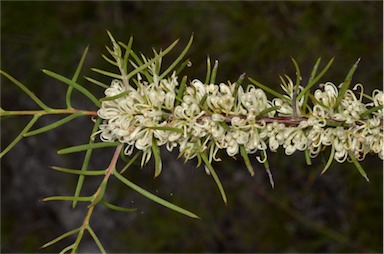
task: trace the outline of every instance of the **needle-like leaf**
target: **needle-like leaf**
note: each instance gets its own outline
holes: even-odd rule
[[[80,92],[82,93],[89,99],[98,107],[102,106],[100,104],[100,103],[96,97],[90,92],[82,86],[71,80],[61,75],[48,70],[45,70],[44,68],[43,72],[49,76],[50,76],[70,86],[72,86]]]
[[[25,92],[38,106],[47,111],[48,111],[52,108],[49,107],[44,103],[30,90],[24,85],[20,82],[7,73],[1,70],[0,69],[0,73],[10,80],[13,83]]]
[[[80,145],[66,148],[57,151],[58,154],[66,154],[79,152],[84,151],[90,149],[96,149],[108,147],[115,147],[121,144],[120,142],[101,142],[99,143],[93,143]]]
[[[77,112],[75,113],[70,115],[64,118],[53,123],[38,129],[30,131],[24,134],[24,138],[25,137],[31,136],[43,133],[56,128],[78,117],[83,115],[83,113],[81,112]]]
[[[123,183],[132,189],[136,191],[142,195],[157,203],[177,212],[178,212],[192,218],[200,219],[200,217],[193,213],[180,207],[173,204],[149,192],[143,189],[130,181],[121,175],[115,170],[113,174],[118,179]]]
[[[19,134],[0,154],[0,158],[1,158],[10,150],[24,137],[24,134],[28,132],[31,127],[32,129],[32,127],[40,117],[42,115],[36,114],[31,120]]]
[[[208,159],[208,157],[206,152],[202,152],[204,153],[201,153],[201,157],[210,173],[214,179],[217,186],[218,187],[224,202],[227,206],[227,198],[223,187],[219,178],[211,164]]]
[[[77,68],[72,78],[72,81],[75,82],[76,82],[80,73],[86,57],[89,48],[89,44],[84,51],[81,58]],[[73,86],[69,86],[66,93],[66,102],[67,108],[72,108],[71,101],[71,97],[73,89]]]

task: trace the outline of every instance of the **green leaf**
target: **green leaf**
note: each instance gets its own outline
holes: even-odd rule
[[[119,42],[120,46],[121,44],[125,50],[125,54],[124,55],[122,69],[123,67],[124,74],[127,74],[128,72],[128,60],[131,50],[133,42],[133,37],[131,36],[127,45],[123,45],[125,44]]]
[[[334,109],[336,109],[344,97],[344,96],[347,91],[352,80],[352,77],[357,68],[359,61],[360,63],[360,57],[352,67],[348,73],[343,83],[342,84],[337,97],[334,107]]]
[[[40,117],[42,115],[36,114],[36,116],[35,114],[31,120],[19,134],[0,154],[0,158],[1,158],[15,146],[24,136],[24,134],[28,132],[31,127],[32,129],[32,127]]]
[[[202,158],[204,162],[207,167],[207,168],[214,179],[223,199],[224,202],[227,206],[227,198],[223,187],[219,178],[211,164],[208,159],[207,153],[206,152],[202,152],[204,153],[201,153],[201,158]]]
[[[335,150],[334,146],[332,146],[331,149],[330,155],[328,160],[325,166],[320,175],[323,175],[327,170],[330,166],[334,158]]]
[[[89,162],[90,161],[93,149],[88,149],[85,154],[81,169],[81,172],[86,172],[88,168]],[[79,197],[82,187],[84,181],[85,175],[79,175],[79,176],[76,187],[74,197]],[[95,133],[98,129],[100,122],[101,124],[102,119],[99,117],[98,117],[95,123],[93,128],[92,133]],[[93,144],[94,142],[94,138],[95,137],[91,136],[89,142],[89,144]],[[73,201],[72,206],[72,208],[75,208],[77,204],[77,201]]]
[[[117,99],[125,96],[129,94],[129,91],[124,91],[126,92],[123,92],[114,96],[101,98],[100,101],[101,102],[105,101],[109,101]]]
[[[89,170],[85,171],[74,169],[65,168],[54,166],[51,167],[51,168],[58,171],[66,173],[79,175],[88,176],[98,176],[105,175],[106,171],[107,170]]]
[[[80,201],[92,201],[93,197],[93,196],[80,197],[66,196],[51,196],[53,197],[48,197],[43,199],[43,201],[75,201],[73,200]]]
[[[51,241],[43,245],[41,248],[45,248],[50,246],[69,236],[75,234],[81,230],[81,227],[77,228],[71,231],[67,232],[63,234]]]
[[[0,69],[0,73],[10,80],[13,83],[25,92],[36,104],[44,110],[47,111],[48,111],[52,108],[49,107],[44,103],[30,90],[24,85],[20,82],[7,73],[1,70]]]
[[[208,82],[210,81],[211,71],[211,62],[209,56],[207,58],[207,71],[206,78],[204,84],[209,84]]]
[[[178,90],[176,98],[178,100],[175,103],[175,107],[179,105],[180,105],[180,103],[184,100],[182,100],[184,93],[186,85],[187,77],[188,76],[184,76],[180,84],[180,86]]]
[[[72,78],[72,81],[75,82],[77,81],[79,75],[86,57],[89,48],[89,44],[84,51],[81,58],[77,68]],[[69,86],[66,93],[66,102],[67,108],[72,108],[71,103],[71,95],[73,90],[73,86]]]
[[[93,143],[80,145],[66,148],[57,151],[58,154],[66,154],[79,152],[84,151],[90,149],[96,149],[108,147],[115,147],[121,144],[120,142],[100,142],[98,143]]]
[[[274,182],[272,174],[270,170],[269,163],[266,157],[267,157],[266,152],[265,150],[262,150],[261,153],[262,160],[264,160],[264,166],[266,171],[269,178],[269,182],[270,182],[272,188],[274,188]]]
[[[192,34],[189,41],[187,45],[181,53],[173,63],[160,75],[159,80],[162,80],[168,73],[172,71],[175,67],[183,58],[189,49],[193,41],[193,34]]]
[[[127,170],[136,160],[141,154],[143,152],[141,151],[137,152],[136,153],[126,165],[120,172],[121,174]]]
[[[115,61],[117,60],[113,60],[109,58],[103,54],[102,57],[103,59],[112,65],[117,66],[118,68],[119,64]]]
[[[317,83],[320,79],[328,70],[332,64],[334,60],[334,58],[332,58],[324,68],[315,78],[311,80],[305,88],[301,91],[297,97],[298,100],[300,100],[303,95],[308,94],[307,92],[309,92],[310,88]]]
[[[176,71],[176,76],[179,76],[181,72],[186,68],[184,67],[190,67],[192,64],[190,60],[191,59],[188,59],[184,61],[179,67]]]
[[[365,178],[367,182],[371,182],[370,181],[365,171],[360,164],[356,158],[351,154],[349,154],[349,156],[356,167],[362,176]]]
[[[251,78],[248,78],[252,83],[259,87],[266,92],[267,92],[275,96],[276,97],[288,102],[290,102],[290,100],[286,97],[285,97],[281,94],[270,88]]]
[[[239,77],[237,81],[236,82],[235,88],[234,92],[233,97],[237,99],[238,90],[244,79],[246,75],[246,73],[242,73]]]
[[[75,246],[75,244],[72,244],[66,247],[61,251],[60,250],[59,254],[64,254],[68,252],[69,250],[73,250],[71,251],[74,252]]]
[[[105,194],[106,189],[108,181],[107,179],[103,179],[103,180],[98,189],[95,193],[96,194],[92,195],[93,198],[90,205],[87,207],[91,207],[94,206],[102,200]]]
[[[308,148],[304,150],[305,158],[307,165],[312,165],[311,159]]]
[[[136,61],[137,65],[132,61],[130,61],[131,64],[135,69],[144,64],[134,51],[131,50],[130,54],[131,54],[134,60]],[[146,77],[148,82],[151,83],[153,82],[153,78],[152,77],[149,73],[147,69],[143,69],[141,73],[143,73]]]
[[[105,89],[109,88],[109,86],[104,84],[101,82],[96,80],[89,77],[85,77],[85,79],[92,83],[101,87]]]
[[[240,145],[240,153],[244,160],[246,166],[248,170],[252,177],[253,175],[254,177],[255,173],[254,170],[249,159],[248,155],[244,146],[245,145]]]
[[[122,80],[122,75],[120,74],[118,74],[106,71],[96,68],[91,68],[91,70],[98,73],[106,76],[109,77],[116,79],[118,79]]]
[[[106,252],[100,241],[97,236],[93,230],[89,225],[88,223],[86,228],[94,240],[95,242],[102,254],[106,254]]]
[[[282,107],[280,106],[275,106],[265,109],[259,113],[256,117],[256,119],[260,119],[261,118],[265,115],[266,115],[271,112],[279,109],[280,108]]]
[[[218,62],[219,61],[215,60],[214,66],[212,70],[210,81],[209,85],[210,84],[214,84],[216,80],[216,78],[218,67]]]
[[[133,212],[137,211],[137,208],[127,208],[114,205],[105,201],[106,200],[102,200],[99,202],[108,208],[112,210],[113,210],[121,212]]]
[[[152,138],[152,149],[155,160],[155,178],[160,175],[162,168],[162,164],[160,154],[160,148],[158,147],[157,142],[155,138]]]
[[[178,43],[178,40],[177,40],[173,43],[166,49],[156,56],[151,60],[144,64],[132,71],[127,75],[127,78],[128,80],[135,75],[145,69],[153,63],[154,63],[158,62],[161,58],[171,51],[174,46]]]
[[[184,133],[183,129],[175,127],[159,126],[145,126],[145,128],[159,130],[161,130],[173,132]]]
[[[78,117],[83,115],[83,113],[81,112],[77,112],[75,113],[70,115],[64,118],[53,123],[38,129],[30,131],[24,134],[24,138],[25,137],[31,136],[43,133],[56,128]]]
[[[294,58],[291,58],[295,67],[297,79],[296,80],[295,86],[293,90],[292,102],[293,116],[294,118],[298,118],[297,111],[297,97],[299,89],[301,78],[300,69],[298,64]]]
[[[42,71],[49,76],[50,76],[70,86],[72,86],[87,97],[89,99],[99,108],[101,105],[97,98],[90,92],[86,89],[80,85],[73,81],[61,75],[48,70],[43,69]]]
[[[142,195],[155,202],[168,208],[177,212],[185,215],[192,218],[200,219],[200,217],[191,212],[186,210],[167,201],[143,189],[130,181],[121,175],[115,170],[113,174],[118,179],[123,183],[132,189],[136,191]]]
[[[367,110],[360,115],[361,118],[365,118],[363,117],[370,115],[372,113],[383,109],[383,105],[379,105],[374,107],[373,107]]]

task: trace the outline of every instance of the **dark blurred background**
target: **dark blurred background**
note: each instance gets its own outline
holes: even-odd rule
[[[376,88],[382,89],[383,26],[383,5],[381,1],[371,2],[67,2],[7,2],[1,1],[1,68],[25,84],[52,107],[64,107],[66,86],[44,75],[40,70],[44,68],[71,77],[86,46],[90,43],[90,50],[82,74],[105,81],[109,80],[88,70],[92,67],[111,69],[100,56],[106,53],[104,45],[109,45],[106,29],[118,39],[125,42],[133,35],[135,52],[151,53],[151,48],[165,48],[176,39],[181,38],[180,43],[167,59],[174,59],[193,33],[196,37],[188,55],[194,65],[186,72],[190,78],[204,79],[207,55],[220,61],[217,82],[236,81],[241,72],[278,90],[280,74],[296,75],[290,57],[294,57],[302,68],[303,81],[307,80],[313,65],[319,56],[323,58],[322,67],[330,58],[335,57],[335,63],[321,81],[342,82],[348,71],[358,58],[362,59],[354,76],[353,84],[361,82],[369,94]],[[275,189],[271,189],[264,168],[251,156],[257,175],[250,177],[241,159],[226,159],[222,152],[223,162],[214,164],[228,195],[229,203],[227,208],[223,203],[211,176],[207,176],[202,168],[195,169],[196,161],[185,163],[174,154],[162,149],[164,169],[161,176],[153,180],[153,163],[143,168],[134,167],[124,175],[144,188],[201,216],[203,220],[194,220],[178,214],[142,197],[114,179],[108,185],[107,198],[111,203],[139,208],[136,213],[120,213],[98,206],[91,220],[92,225],[108,252],[378,252],[383,251],[383,179],[382,160],[370,155],[362,164],[372,182],[367,183],[352,164],[333,162],[326,174],[319,176],[328,157],[315,159],[312,166],[307,166],[302,152],[287,157],[283,151],[268,154],[276,185]],[[58,156],[56,149],[87,143],[92,126],[90,119],[82,118],[50,132],[22,140],[1,162],[1,252],[58,252],[75,239],[70,238],[46,249],[39,249],[44,243],[65,232],[80,226],[85,215],[85,204],[73,210],[69,202],[40,202],[46,196],[73,194],[77,178],[48,169],[52,165],[79,169],[84,154]],[[36,105],[15,86],[1,76],[1,106],[6,110],[37,109]],[[5,148],[31,118],[19,117],[1,120],[1,148]],[[100,169],[106,167],[113,151],[107,149],[96,153],[89,168]],[[82,195],[91,195],[96,189],[101,179],[88,177]],[[74,107],[96,110],[85,98],[75,92]],[[80,252],[97,252],[97,247],[87,234],[81,245]],[[103,92],[81,78],[80,82],[101,98]],[[36,126],[44,126],[58,118],[45,116]]]

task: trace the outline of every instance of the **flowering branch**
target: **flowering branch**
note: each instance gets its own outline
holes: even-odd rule
[[[52,130],[80,116],[91,116],[94,124],[89,143],[58,150],[59,155],[86,151],[80,170],[57,167],[52,168],[62,172],[79,175],[74,196],[54,196],[43,200],[70,200],[74,209],[78,202],[90,202],[82,226],[58,237],[42,247],[47,247],[71,235],[78,234],[75,242],[62,251],[76,252],[85,231],[89,232],[101,251],[106,252],[89,223],[95,205],[102,204],[111,209],[125,212],[135,210],[110,204],[104,200],[108,180],[113,176],[128,187],[159,204],[192,218],[199,218],[197,215],[148,192],[127,179],[123,174],[141,155],[141,166],[148,163],[153,155],[155,162],[155,178],[163,171],[159,148],[164,145],[168,151],[179,149],[179,157],[184,157],[186,161],[197,157],[197,167],[204,163],[206,173],[212,176],[225,203],[227,198],[218,174],[212,165],[212,161],[221,161],[217,153],[223,149],[229,157],[241,156],[249,173],[255,175],[249,156],[256,154],[256,159],[263,164],[273,189],[274,183],[268,159],[268,152],[276,152],[281,147],[288,156],[297,151],[303,151],[307,164],[329,147],[331,153],[321,174],[325,173],[335,159],[339,164],[347,161],[353,163],[364,178],[369,181],[368,177],[360,163],[370,153],[383,159],[383,112],[384,96],[383,91],[376,89],[369,95],[365,94],[363,84],[357,84],[350,89],[351,81],[360,59],[352,66],[343,82],[338,86],[331,82],[319,83],[334,61],[331,59],[320,72],[320,57],[314,66],[307,84],[303,86],[299,64],[292,58],[296,73],[295,83],[287,74],[280,77],[283,94],[249,77],[250,84],[244,85],[245,74],[240,75],[236,82],[217,83],[218,60],[211,66],[211,60],[207,58],[207,73],[204,81],[179,75],[191,62],[183,59],[192,43],[193,35],[178,57],[162,72],[162,59],[177,45],[177,40],[164,50],[154,52],[153,58],[138,55],[132,50],[133,38],[126,44],[119,42],[108,32],[113,48],[106,47],[112,57],[102,56],[106,61],[117,68],[118,73],[92,68],[95,72],[111,78],[111,84],[107,85],[95,79],[86,77],[88,81],[104,89],[105,97],[98,99],[77,81],[88,50],[87,46],[72,79],[67,78],[48,70],[43,70],[44,73],[68,85],[64,109],[52,109],[43,102],[29,89],[4,71],[0,73],[24,91],[42,110],[32,110],[8,111],[0,108],[0,117],[27,115],[34,116],[17,137],[0,154],[1,158],[23,138]],[[88,166],[94,149],[101,149],[106,147],[116,147],[109,166],[104,170],[89,170]],[[97,111],[72,108],[71,98],[73,90],[80,92],[97,107]],[[86,176],[104,176],[99,186],[92,196],[79,196]],[[66,114],[69,115],[53,123],[38,129],[29,131],[43,115]],[[127,163],[119,171],[116,165],[121,157]],[[269,100],[267,94],[274,96]],[[97,136],[102,141],[97,143]]]

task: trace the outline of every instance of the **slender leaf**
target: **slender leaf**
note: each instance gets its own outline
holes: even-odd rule
[[[272,89],[266,86],[251,78],[248,78],[252,83],[259,87],[263,90],[275,96],[276,97],[288,102],[290,102],[290,100],[286,97]]]
[[[70,86],[72,86],[80,92],[82,93],[89,99],[98,107],[102,106],[101,105],[97,98],[90,92],[82,86],[71,80],[61,75],[48,70],[42,70],[44,73],[66,84]]]
[[[180,105],[180,103],[184,100],[182,99],[184,94],[187,78],[187,76],[184,76],[180,84],[176,98],[178,100],[175,103],[175,107],[179,105]]]
[[[259,113],[256,117],[256,119],[260,119],[261,118],[265,115],[266,115],[271,112],[279,109],[280,108],[282,107],[280,106],[275,106],[265,109]]]
[[[334,146],[331,147],[331,151],[329,157],[329,158],[324,168],[321,173],[322,176],[327,170],[330,166],[333,160],[334,160],[335,150]]]
[[[75,244],[72,244],[66,247],[61,251],[60,250],[59,254],[64,254],[68,252],[69,250],[73,250],[71,251],[73,252],[75,248]]]
[[[155,57],[146,63],[137,68],[129,73],[127,76],[127,78],[128,80],[135,75],[145,69],[153,63],[154,63],[158,62],[161,58],[171,51],[174,46],[178,43],[178,40],[175,41],[175,42],[170,45],[170,46]]]
[[[140,155],[143,152],[141,151],[137,152],[136,153],[126,165],[120,172],[121,174],[125,172],[136,160]]]
[[[185,215],[192,218],[200,219],[200,217],[191,212],[188,211],[165,200],[143,189],[130,181],[121,175],[115,170],[113,174],[118,179],[123,183],[132,189],[136,191],[142,195],[157,203],[177,212]]]
[[[365,178],[367,182],[371,182],[370,181],[365,171],[360,164],[356,158],[351,154],[349,154],[349,156],[356,167],[362,176]]]
[[[19,134],[0,154],[0,158],[1,158],[15,146],[24,136],[24,134],[28,132],[31,127],[32,129],[32,127],[40,117],[42,115],[36,114],[31,120]]]
[[[370,115],[372,113],[383,109],[383,105],[379,105],[374,107],[373,107],[367,110],[360,115],[361,118],[365,118],[363,117]]]
[[[175,127],[159,126],[146,126],[146,128],[150,129],[161,130],[173,132],[184,133],[183,129]]]
[[[109,58],[103,54],[102,57],[103,59],[112,65],[117,66],[118,68],[119,64],[115,61],[117,60],[113,60]]]
[[[51,241],[43,245],[41,248],[45,248],[50,246],[69,236],[75,234],[81,230],[81,227],[75,229],[70,231],[63,234]]]
[[[58,171],[66,173],[79,175],[88,176],[98,176],[105,175],[106,171],[107,170],[90,170],[84,171],[75,169],[71,169],[54,166],[51,167],[51,168]]]
[[[25,92],[36,104],[44,110],[47,111],[48,111],[52,108],[49,107],[44,103],[30,90],[24,85],[20,82],[7,73],[1,70],[0,69],[0,73],[10,80],[13,83]]]
[[[133,212],[137,211],[137,208],[128,208],[117,206],[105,201],[106,200],[102,200],[99,202],[108,208],[112,210],[113,210],[121,212]]]
[[[172,71],[175,67],[183,58],[189,49],[193,41],[193,35],[192,35],[187,45],[174,62],[160,75],[159,80],[163,80],[162,79],[167,76],[166,75]]]
[[[131,50],[130,54],[131,54],[133,58],[136,62],[139,65],[137,65],[132,61],[130,61],[131,64],[135,69],[144,64],[134,51]],[[153,82],[153,78],[152,77],[149,73],[147,69],[143,69],[141,73],[143,73],[146,77],[148,82],[151,83]]]
[[[25,137],[31,136],[43,133],[56,128],[78,117],[83,115],[83,113],[81,112],[77,112],[75,113],[70,115],[60,120],[48,125],[38,129],[30,131],[24,134],[24,138]]]
[[[122,45],[125,50],[125,53],[123,59],[123,65],[122,67],[125,75],[126,74],[128,73],[128,59],[131,52],[131,50],[133,42],[133,37],[131,36],[129,40],[127,45],[122,44],[124,43],[120,43],[118,44]]]
[[[51,196],[53,197],[48,197],[43,199],[43,201],[75,201],[73,200],[80,201],[92,201],[93,197],[93,196],[78,197],[68,196]]]
[[[118,74],[106,71],[96,68],[91,68],[91,70],[98,73],[106,76],[109,77],[116,79],[120,79],[120,80],[122,79],[122,75],[120,74]]]
[[[100,241],[97,236],[93,230],[89,225],[89,223],[86,228],[87,228],[88,231],[94,240],[95,242],[102,254],[106,254],[106,252]]]
[[[108,147],[115,147],[121,144],[120,142],[100,142],[98,143],[93,143],[80,145],[66,148],[57,151],[58,154],[66,154],[79,152],[84,151],[90,149],[96,149]]]
[[[93,149],[88,149],[85,154],[81,169],[80,171],[82,172],[86,172],[88,168],[89,162],[90,161]],[[74,197],[79,197],[82,187],[84,181],[85,175],[79,175],[79,177],[76,186]],[[92,130],[92,133],[95,133],[98,129],[100,123],[101,123],[102,120],[99,116],[96,121]],[[89,141],[89,144],[93,144],[94,142],[94,138],[92,135]],[[77,201],[74,200],[72,204],[72,208],[75,208],[77,204]]]
[[[204,153],[201,153],[201,158],[202,158],[210,173],[214,179],[223,199],[224,202],[227,206],[227,198],[223,187],[219,178],[211,164],[208,159],[206,152],[202,152]]]
[[[100,101],[100,102],[107,101],[115,100],[119,98],[123,97],[129,94],[129,91],[124,91],[126,92],[123,92],[114,96],[101,98]]]
[[[359,61],[360,63],[360,57],[352,67],[348,73],[339,91],[334,107],[334,109],[336,109],[344,97],[344,96],[348,89],[352,79],[352,77],[357,68]]]
[[[101,82],[96,80],[89,77],[85,77],[85,79],[92,83],[101,87],[105,89],[109,88],[109,86],[104,84]]]
[[[162,170],[162,164],[160,154],[160,149],[157,144],[157,142],[155,138],[152,138],[152,149],[155,160],[155,178],[160,175],[160,174]]]
[[[244,146],[245,145],[240,145],[240,153],[243,158],[245,163],[248,170],[252,177],[253,176],[255,175],[255,174],[254,170],[249,159],[248,155]]]
[[[272,188],[274,188],[274,182],[272,174],[270,168],[269,163],[267,159],[266,151],[264,150],[262,150],[261,153],[262,160],[264,160],[264,163],[263,163],[268,176],[269,180],[270,183]]]
[[[218,67],[218,62],[219,61],[215,60],[214,66],[212,70],[210,81],[209,85],[210,84],[214,84],[216,80],[216,78]]]
[[[103,179],[103,180],[99,187],[95,193],[92,197],[93,197],[91,204],[87,207],[91,207],[94,206],[102,200],[105,194],[106,189],[108,181],[107,179]]]
[[[294,58],[291,58],[294,64],[296,72],[296,76],[297,76],[296,82],[293,90],[292,101],[293,117],[296,118],[298,117],[297,112],[297,97],[299,89],[301,78],[300,69],[298,65],[298,64]]]
[[[211,62],[209,56],[207,58],[207,71],[206,78],[204,84],[209,84],[208,82],[210,81],[211,73]]]
[[[236,82],[235,89],[233,95],[233,97],[237,99],[238,90],[244,79],[245,79],[246,73],[242,73],[239,77],[237,81]]]
[[[312,165],[310,154],[308,148],[304,150],[305,158],[307,165]]]
[[[334,60],[334,58],[332,58],[324,68],[315,78],[311,80],[305,88],[301,91],[297,97],[298,100],[300,100],[303,95],[307,94],[307,93],[313,85],[315,85],[320,79],[328,70],[332,64]]]
[[[80,73],[86,57],[89,48],[89,44],[84,51],[81,58],[77,68],[72,78],[72,81],[75,82],[76,82]],[[73,90],[73,86],[69,86],[66,93],[66,102],[67,108],[72,108],[71,101],[71,95]]]
[[[186,68],[184,67],[188,67],[192,66],[192,64],[190,60],[191,59],[188,59],[184,61],[179,67],[176,71],[176,76],[180,76],[178,75]]]

